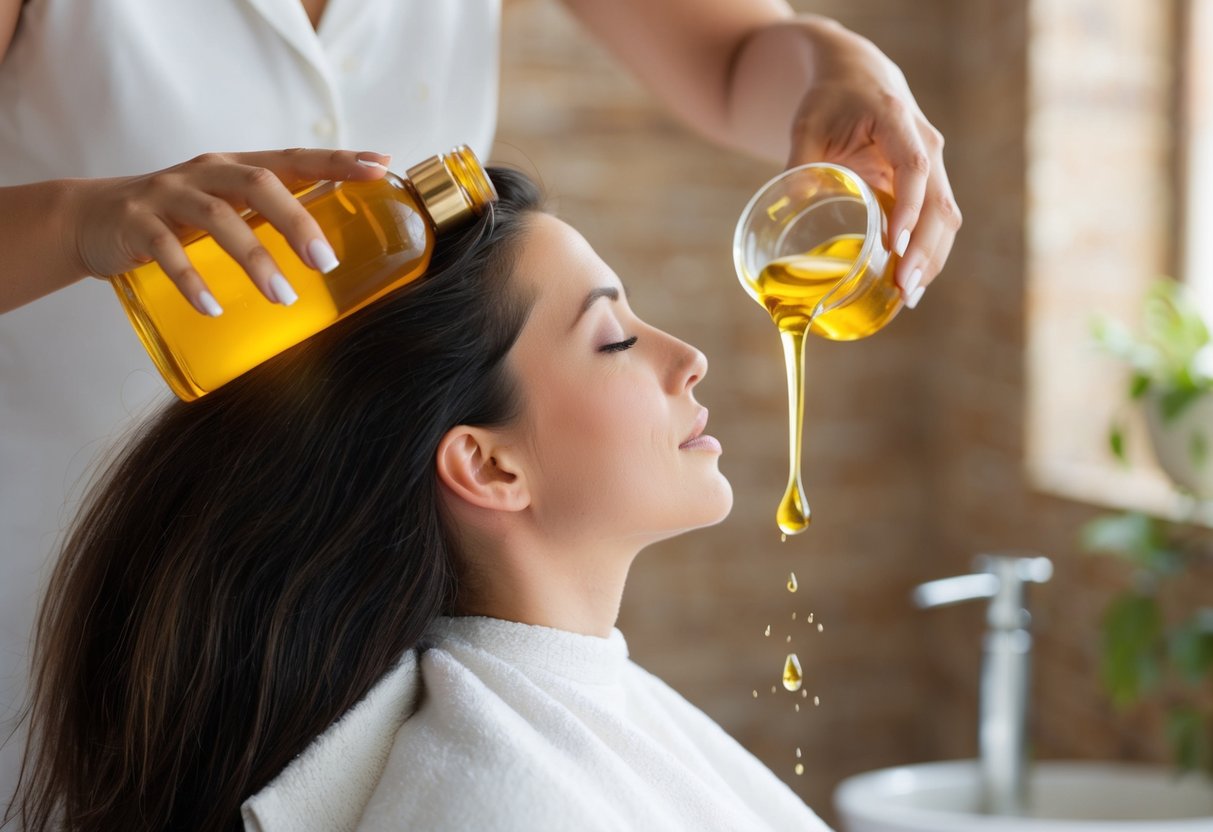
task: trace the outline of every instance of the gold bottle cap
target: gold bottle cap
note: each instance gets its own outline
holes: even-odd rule
[[[468,146],[462,145],[448,153],[432,157],[408,169],[407,174],[440,234],[457,227],[483,213],[486,206],[498,198],[497,192],[480,162]]]

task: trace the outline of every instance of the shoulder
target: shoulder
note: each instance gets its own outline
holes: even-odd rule
[[[606,828],[586,819],[613,817],[610,807],[592,805],[600,799],[577,788],[575,778],[554,751],[547,730],[493,691],[470,669],[441,648],[431,648],[422,657],[423,693],[419,709],[397,730],[385,769],[363,812],[359,832],[385,832],[402,829],[452,830],[479,829],[501,832],[543,832],[568,829],[571,822],[587,832]]]

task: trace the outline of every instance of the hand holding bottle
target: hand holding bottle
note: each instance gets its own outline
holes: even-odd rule
[[[293,192],[317,180],[377,180],[384,175],[389,157],[379,153],[316,149],[289,149],[272,151],[206,154],[169,168],[144,175],[99,179],[57,180],[0,188],[0,246],[8,255],[0,277],[0,313],[21,306],[87,276],[105,276],[128,271],[155,259],[194,308],[202,314],[215,315],[220,307],[184,253],[181,241],[207,231],[236,261],[269,300],[290,305],[295,292],[282,276],[282,269],[259,243],[240,214],[248,208],[257,212],[282,233],[305,264],[325,272],[336,266],[336,258],[315,221],[300,205]]]
[[[947,260],[962,219],[943,163],[943,137],[924,115],[899,68],[871,42],[827,18],[803,15],[766,28],[752,38],[739,60],[735,78],[737,120],[758,127],[779,121],[769,116],[787,106],[793,112],[786,161],[788,169],[810,162],[828,162],[848,167],[878,191],[892,195],[887,246],[900,257],[895,276],[907,306],[914,307]]]
[[[257,212],[283,234],[305,265],[325,273],[336,267],[338,261],[315,219],[301,206],[292,192],[316,180],[373,180],[383,176],[389,156],[364,152],[296,149],[277,151],[204,155],[161,171],[142,176],[86,182],[81,185],[69,225],[75,232],[74,242],[82,270],[95,275],[116,275],[154,259],[198,312],[215,316],[221,309],[185,253],[180,239],[197,231],[207,232],[242,268],[270,301],[289,306],[298,297],[280,268],[240,215],[246,208]]]

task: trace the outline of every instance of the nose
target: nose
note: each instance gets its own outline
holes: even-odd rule
[[[676,395],[691,390],[706,374],[708,367],[707,357],[697,348],[678,339],[670,336],[672,344],[671,354],[672,354],[670,381],[671,393]]]

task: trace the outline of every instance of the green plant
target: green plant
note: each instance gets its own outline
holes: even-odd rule
[[[1153,282],[1143,302],[1143,332],[1138,336],[1122,323],[1106,316],[1097,316],[1092,323],[1092,333],[1098,345],[1108,353],[1126,362],[1131,369],[1128,390],[1129,401],[1141,400],[1149,391],[1156,394],[1164,422],[1172,422],[1193,402],[1213,389],[1213,378],[1207,366],[1213,351],[1209,330],[1193,300],[1178,282],[1164,278]],[[1126,461],[1123,420],[1118,417],[1113,419],[1109,434],[1109,447],[1119,460]]]
[[[1165,609],[1161,598],[1167,588],[1183,581],[1200,562],[1211,560],[1210,532],[1192,523],[1167,521],[1138,512],[1126,512],[1099,517],[1083,527],[1080,540],[1087,551],[1119,557],[1133,567],[1132,588],[1109,602],[1102,623],[1102,679],[1116,707],[1124,709],[1148,699],[1161,700],[1167,715],[1167,734],[1177,765],[1183,770],[1201,769],[1213,773],[1213,709],[1209,704],[1213,687],[1213,606],[1205,606],[1188,613]],[[1093,323],[1093,334],[1100,347],[1129,364],[1128,404],[1138,403],[1151,393],[1166,424],[1171,423],[1195,401],[1213,389],[1213,378],[1203,365],[1212,351],[1210,333],[1196,306],[1180,284],[1164,278],[1151,286],[1143,303],[1143,333],[1138,337],[1118,321],[1103,317]],[[1117,415],[1110,426],[1108,441],[1111,452],[1127,465],[1122,417]],[[1194,442],[1186,450],[1195,464],[1203,462],[1208,449]]]
[[[1123,709],[1148,699],[1160,699],[1167,713],[1168,735],[1177,765],[1183,770],[1202,769],[1213,774],[1213,710],[1209,706],[1209,692],[1213,687],[1213,606],[1203,606],[1188,614],[1167,614],[1160,597],[1167,587],[1181,581],[1198,562],[1210,560],[1208,532],[1186,523],[1168,522],[1135,511],[1101,517],[1087,524],[1082,531],[1082,544],[1088,551],[1116,556],[1128,562],[1134,569],[1133,587],[1109,603],[1102,622],[1102,679],[1116,707]]]

